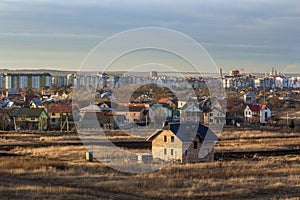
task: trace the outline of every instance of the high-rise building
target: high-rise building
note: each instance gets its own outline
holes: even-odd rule
[[[48,73],[38,74],[28,73],[8,73],[3,76],[3,77],[5,80],[5,84],[3,83],[4,84],[6,89],[19,88],[36,88],[47,87],[51,87],[51,78],[52,76]],[[1,82],[1,75],[0,77],[0,82]],[[1,87],[1,83],[0,83],[0,87]]]
[[[6,88],[5,81],[5,74],[1,73],[3,74],[0,74],[0,88],[2,89]]]
[[[53,76],[52,79],[52,85],[58,87],[63,87],[67,86],[67,76]]]
[[[76,79],[75,81],[76,77],[76,74],[72,73],[73,74],[68,74],[67,77],[67,85],[70,86],[75,86],[76,84],[75,85]]]

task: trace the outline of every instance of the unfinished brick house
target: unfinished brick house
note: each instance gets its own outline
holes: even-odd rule
[[[153,159],[156,160],[176,162],[185,163],[189,162],[212,161],[214,160],[214,146],[218,139],[217,135],[211,131],[208,127],[198,123],[188,122],[183,122],[181,123],[172,123],[165,125],[162,129],[158,130],[147,138],[147,141],[152,141],[152,149]]]

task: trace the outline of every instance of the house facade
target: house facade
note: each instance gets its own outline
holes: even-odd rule
[[[146,106],[145,104],[121,104],[113,111],[115,116],[119,115],[120,116],[125,116],[125,119],[127,123],[134,123],[138,124],[147,123],[149,120],[149,110]]]
[[[259,123],[264,124],[268,123],[268,122],[271,117],[271,110],[265,105],[261,105],[255,104],[257,105],[247,105],[244,111],[244,114],[245,122],[250,123]]]
[[[210,129],[198,123],[175,123],[166,125],[163,129],[157,131],[147,138],[147,141],[152,141],[152,151],[153,159],[156,160],[171,162],[177,162],[184,163],[191,162],[210,161],[214,161],[214,145],[218,138]]]
[[[182,122],[189,121],[198,122],[202,124],[204,123],[204,116],[202,108],[197,104],[195,103],[189,104],[191,103],[188,103],[184,105],[180,111],[180,121]]]
[[[162,98],[158,100],[157,103],[161,104],[165,104],[166,105],[170,108],[175,108],[176,106],[174,102],[172,102],[174,101],[169,98]]]
[[[110,129],[114,126],[115,122],[113,113],[113,109],[96,105],[91,105],[80,109],[79,112],[80,119],[78,124],[79,128],[83,129],[87,128],[88,129],[100,129],[98,128]]]
[[[151,105],[149,109],[149,117],[151,122],[155,128],[160,128],[164,122],[172,118],[172,114],[173,114],[171,109],[166,105],[162,104],[156,104],[158,103]]]
[[[52,104],[48,109],[49,123],[49,127],[52,129],[62,129],[63,127],[67,127],[68,130],[70,125],[70,123],[74,121],[74,119],[73,115],[76,116],[80,113],[79,112],[78,109],[73,108],[71,104]],[[72,123],[72,127],[74,124]]]
[[[214,100],[211,107],[208,111],[204,113],[204,125],[210,126],[211,125],[221,126],[225,124],[226,122],[226,101],[225,99],[219,100],[221,99],[217,99],[215,100]]]
[[[12,114],[11,116],[13,120],[14,123],[15,129],[34,130],[47,130],[48,128],[48,116],[44,108],[17,108]]]
[[[252,92],[248,92],[248,93],[244,95],[244,103],[247,104],[255,104],[256,102],[256,95]]]

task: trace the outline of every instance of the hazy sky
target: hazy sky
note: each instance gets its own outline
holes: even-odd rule
[[[174,29],[190,36],[203,45],[219,67],[223,67],[225,72],[231,68],[239,67],[243,68],[248,72],[261,72],[270,71],[273,66],[283,72],[300,72],[300,18],[300,1],[292,0],[209,0],[203,1],[199,0],[189,1],[175,0],[153,1],[135,0],[126,1],[94,0],[66,0],[62,1],[48,0],[0,0],[0,68],[18,69],[27,68],[68,69],[75,71],[91,49],[100,42],[114,34],[128,29],[153,26]]]

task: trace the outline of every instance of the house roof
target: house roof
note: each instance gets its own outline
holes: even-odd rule
[[[191,103],[186,103],[181,109],[181,110],[188,111],[202,112],[203,110],[203,108],[197,104],[196,103],[190,104]],[[197,109],[195,110],[190,110],[192,107],[193,109],[193,107]]]
[[[110,111],[114,110],[112,108],[108,108],[96,105],[89,105],[89,106],[81,108],[82,109],[78,109],[82,112],[83,110],[83,112],[94,111]]]
[[[14,89],[11,89],[7,91],[9,92],[7,93],[12,94],[19,94],[19,91]]]
[[[262,104],[264,105],[261,105],[261,110],[260,108],[261,111],[267,108],[268,108],[266,104]]]
[[[109,97],[113,96],[113,93],[109,92],[105,92],[101,94],[101,97]]]
[[[173,132],[181,141],[186,142],[192,142],[196,136],[199,136],[202,141],[218,141],[218,137],[212,130],[205,126],[199,123],[191,122],[184,122],[180,123],[171,123],[167,125],[162,129],[158,130],[151,135],[147,138],[147,142],[152,140],[164,130],[169,130]]]
[[[72,111],[72,105],[70,104],[54,104],[56,105],[51,105],[48,110],[49,113],[71,113]]]
[[[254,112],[259,112],[261,107],[260,105],[248,105],[249,109]]]
[[[133,103],[125,104],[127,103],[122,103],[118,105],[121,106],[129,106],[142,107],[146,107],[146,104],[140,103]]]
[[[154,110],[158,108],[162,108],[162,107],[166,109],[169,109],[167,105],[163,104],[160,104],[156,103],[152,105],[151,104],[151,108]]]
[[[255,104],[257,105],[247,105],[251,111],[256,112],[258,112],[263,110],[268,107],[267,106],[266,104],[261,105]]]
[[[227,104],[227,103],[226,99],[215,99],[217,100],[213,103],[213,107],[217,105],[215,104],[219,104],[220,107],[225,108],[226,108]]]
[[[116,110],[116,111],[123,112],[128,112],[126,111],[133,112],[140,112],[145,109],[145,107],[139,106],[123,106],[121,105],[117,107]]]
[[[253,92],[249,92],[245,95],[251,97],[256,97],[256,96]]]
[[[160,103],[167,103],[169,100],[169,98],[162,98],[157,102]]]
[[[37,106],[41,105],[42,101],[36,99],[32,99],[32,102]]]
[[[45,112],[46,111],[42,108],[19,108],[17,109],[13,112],[11,116],[14,117],[22,117],[33,118],[37,118],[43,113],[41,112]]]

